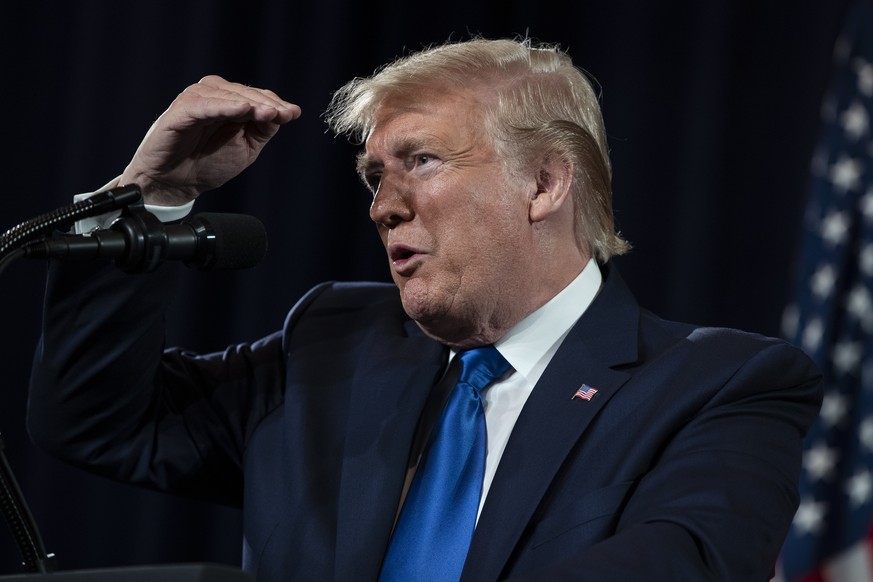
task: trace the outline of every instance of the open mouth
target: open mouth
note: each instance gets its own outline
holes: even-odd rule
[[[391,262],[392,268],[395,273],[400,276],[405,277],[411,276],[418,269],[421,264],[425,254],[418,249],[401,244],[391,244],[388,248],[388,256]]]
[[[409,259],[415,255],[416,251],[408,247],[401,245],[391,246],[389,250],[389,258],[394,263],[403,262]]]

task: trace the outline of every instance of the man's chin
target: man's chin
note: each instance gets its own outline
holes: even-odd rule
[[[447,309],[439,309],[430,302],[419,301],[412,297],[408,297],[401,292],[401,298],[404,310],[409,317],[429,336],[440,341],[445,342],[445,336],[452,333],[450,329],[458,327],[457,323],[453,323],[447,313]]]
[[[438,329],[445,325],[445,314],[435,312],[420,305],[403,301],[403,307],[406,314],[420,326],[423,330],[427,331],[430,329]]]
[[[424,286],[420,280],[409,280],[404,286],[400,287],[402,304],[407,315],[414,320],[426,335],[443,343],[454,347],[461,346],[461,342],[466,343],[478,336],[476,325],[460,313],[451,309],[453,303],[449,295],[434,293],[433,289]]]
[[[453,317],[445,312],[435,313],[431,311],[419,309],[411,309],[404,305],[407,314],[427,336],[433,339],[456,349],[463,349],[487,343],[481,340],[474,325],[461,318]]]

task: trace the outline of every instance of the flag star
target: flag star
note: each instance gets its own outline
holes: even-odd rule
[[[869,117],[865,108],[861,102],[856,100],[840,115],[840,124],[850,138],[854,141],[858,141],[869,129]]]
[[[830,295],[834,288],[836,280],[836,275],[833,266],[829,264],[824,264],[819,267],[813,275],[811,281],[811,285],[813,294],[821,299],[825,299]]]
[[[858,90],[864,95],[868,97],[873,97],[873,64],[867,62],[860,58],[854,60],[854,67],[858,77]]]
[[[823,336],[824,328],[822,320],[819,318],[814,318],[808,322],[804,328],[801,341],[803,347],[808,353],[812,353],[818,350]]]
[[[832,427],[838,425],[846,416],[848,409],[848,405],[846,397],[836,392],[830,392],[824,395],[820,412],[820,417],[823,423],[827,427]],[[828,449],[822,445],[820,450],[815,455],[825,455],[825,451],[832,451],[832,449]]]
[[[824,240],[832,246],[842,244],[845,240],[848,234],[849,221],[845,213],[840,211],[832,211],[823,219],[821,229],[821,235]]]
[[[859,424],[858,431],[858,439],[862,446],[870,452],[873,452],[873,418],[867,417]]]
[[[863,347],[859,342],[841,341],[835,345],[833,353],[833,361],[834,367],[838,373],[843,375],[852,373],[857,374],[859,371],[859,367],[863,354]]]
[[[825,503],[812,500],[804,500],[800,504],[794,518],[793,523],[797,532],[801,535],[812,533],[813,534],[818,533],[824,523],[824,519],[827,512],[827,507]]]
[[[859,187],[862,168],[860,161],[856,159],[845,156],[841,156],[839,160],[832,165],[829,172],[829,177],[836,189],[844,191],[855,190]]]
[[[870,472],[865,470],[857,473],[849,479],[846,484],[846,492],[849,497],[851,506],[856,509],[861,506],[866,504],[870,499],[873,494],[873,477]]]
[[[807,472],[811,480],[818,481],[829,478],[832,474],[836,464],[838,455],[836,450],[832,448],[828,448],[825,444],[819,443],[807,450],[803,454],[803,467]]]
[[[873,299],[871,299],[870,291],[863,284],[859,283],[854,286],[849,293],[846,302],[846,307],[847,313],[863,323],[869,322],[873,316]]]

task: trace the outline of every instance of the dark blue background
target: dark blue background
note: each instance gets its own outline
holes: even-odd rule
[[[782,308],[789,298],[810,160],[819,127],[819,111],[845,1],[816,2],[741,0],[676,1],[446,1],[433,3],[346,1],[104,1],[8,3],[3,6],[1,44],[3,121],[2,230],[68,202],[73,193],[97,188],[121,171],[152,121],[183,87],[210,73],[273,90],[302,106],[304,117],[281,132],[253,168],[198,203],[198,210],[241,211],[259,216],[268,228],[272,248],[265,263],[243,273],[187,273],[173,311],[169,342],[197,350],[218,349],[231,342],[251,340],[277,329],[290,305],[312,284],[327,279],[388,279],[386,261],[366,212],[369,198],[353,174],[354,147],[328,134],[320,116],[335,89],[405,51],[478,33],[490,38],[523,35],[561,45],[602,84],[604,111],[614,164],[616,221],[636,250],[616,262],[643,305],[666,317],[778,335]],[[240,516],[237,511],[135,490],[63,466],[29,444],[23,425],[30,356],[37,341],[45,266],[19,261],[3,273],[0,425],[9,457],[50,550],[57,553],[63,569],[177,561],[239,562]],[[0,574],[17,572],[19,559],[10,535],[0,528]]]

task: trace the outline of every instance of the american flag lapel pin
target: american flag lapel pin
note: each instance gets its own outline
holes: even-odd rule
[[[594,397],[598,390],[586,384],[582,384],[581,386],[574,394],[571,398],[571,400],[578,398],[589,401]]]

